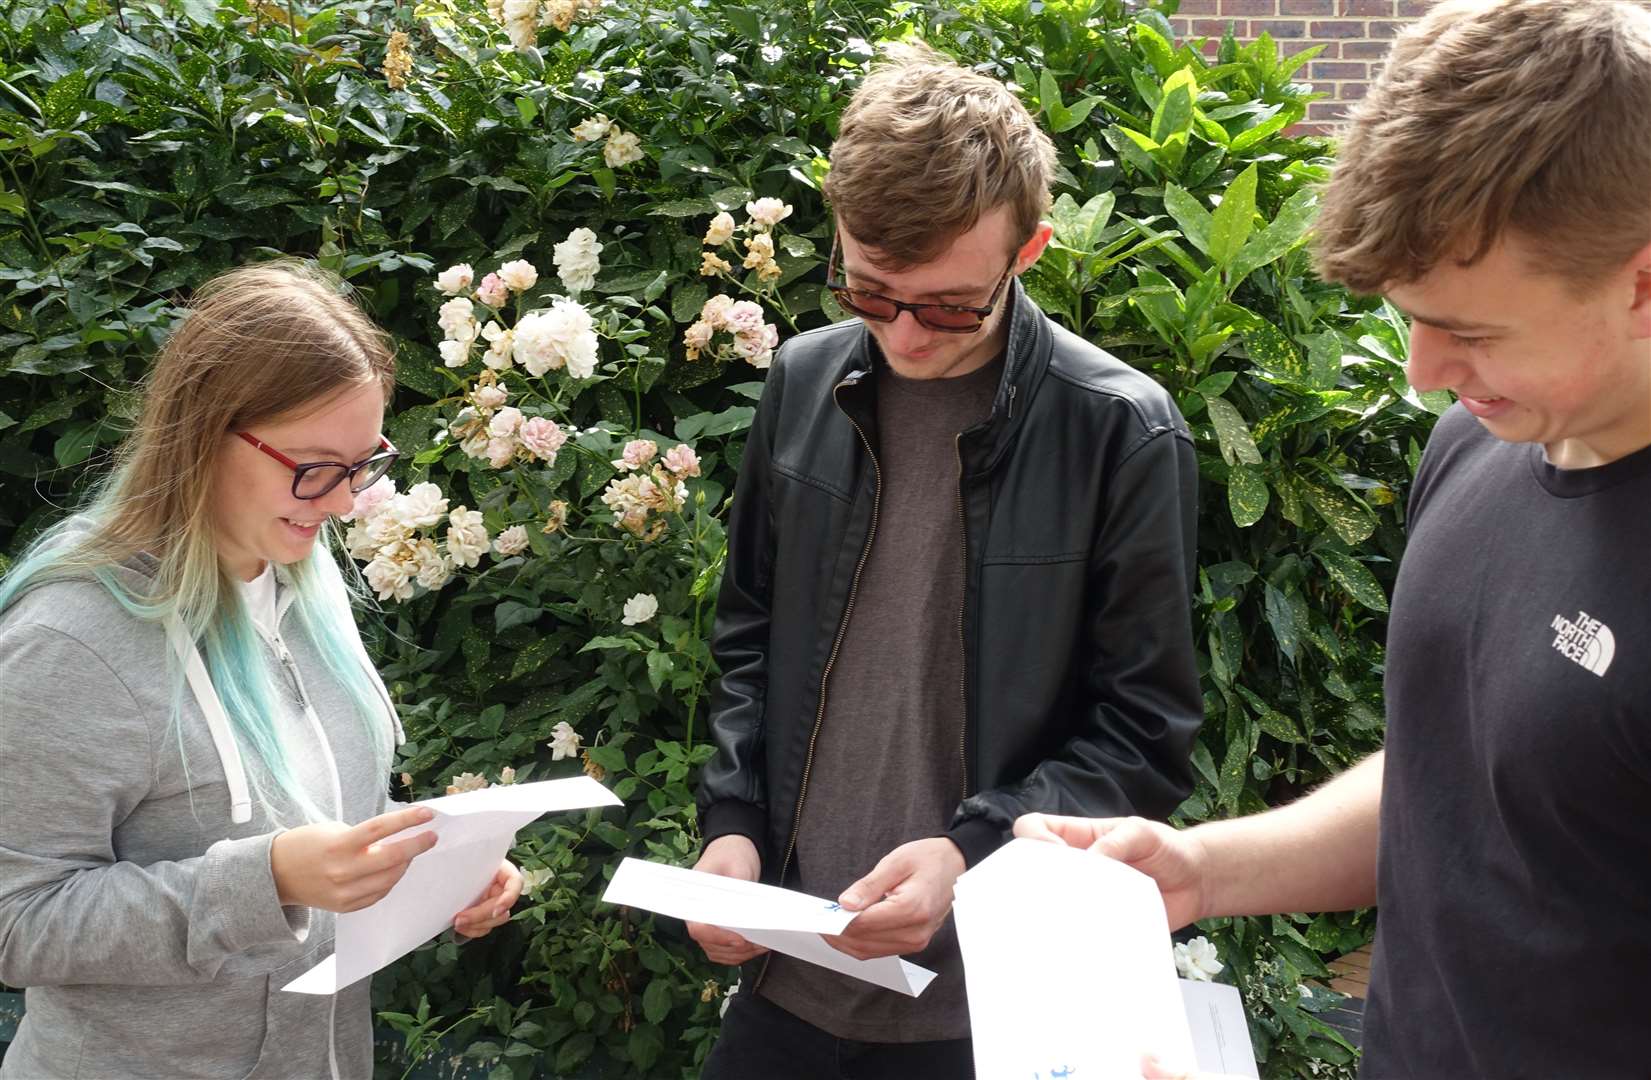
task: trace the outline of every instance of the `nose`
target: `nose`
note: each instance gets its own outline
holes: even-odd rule
[[[910,311],[900,311],[891,323],[886,324],[886,341],[890,349],[900,354],[904,354],[924,349],[932,342],[934,332],[922,326]]]
[[[351,481],[347,480],[340,483],[325,495],[313,501],[317,509],[330,515],[339,516],[349,513],[353,508],[355,495],[350,489]]]
[[[1450,332],[1418,322],[1412,324],[1409,356],[1406,368],[1407,380],[1416,391],[1427,391],[1456,388],[1467,382],[1471,367],[1459,346],[1454,343]]]

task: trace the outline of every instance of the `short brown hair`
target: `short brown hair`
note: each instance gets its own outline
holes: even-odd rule
[[[1321,206],[1316,258],[1321,276],[1365,293],[1417,280],[1447,257],[1470,266],[1509,231],[1535,243],[1544,262],[1540,268],[1586,289],[1651,240],[1651,14],[1622,0],[1446,0],[1399,36],[1367,99],[1355,108]]]
[[[1008,204],[1020,244],[1032,235],[1050,204],[1049,190],[1057,159],[1053,144],[1014,94],[1001,82],[965,68],[925,45],[906,43],[889,47],[851,99],[842,116],[823,190],[843,228],[869,249],[882,269],[898,270],[933,259],[989,211]]]

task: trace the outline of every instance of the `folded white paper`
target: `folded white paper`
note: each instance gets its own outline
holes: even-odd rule
[[[832,948],[820,935],[840,935],[856,916],[834,902],[794,891],[631,858],[623,860],[603,896],[604,902],[640,908],[676,918],[723,927],[769,949],[814,963],[909,996],[919,996],[935,976],[934,972],[894,956],[861,961]]]
[[[1226,1076],[1260,1078],[1240,995],[1236,987],[1224,984],[1182,979],[1180,984],[1194,1047],[1196,1063],[1200,1072]]]
[[[548,812],[622,804],[609,790],[588,776],[567,779],[498,786],[418,802],[436,812],[432,821],[399,832],[389,839],[397,842],[432,830],[439,837],[434,847],[414,858],[397,884],[374,905],[337,916],[333,954],[281,989],[298,993],[331,994],[384,967],[450,926],[454,916],[483,895],[514,841],[516,831]]]
[[[958,878],[953,909],[963,956],[978,1080],[1027,1080],[1068,1076],[1110,1078],[1140,1076],[1142,1058],[1150,1052],[1172,1066],[1191,1068],[1196,1058],[1173,961],[1167,916],[1153,880],[1123,864],[1081,849],[1017,838]]]

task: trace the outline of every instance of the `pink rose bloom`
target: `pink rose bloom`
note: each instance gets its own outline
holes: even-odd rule
[[[674,474],[680,477],[696,477],[700,475],[699,459],[693,448],[685,444],[680,444],[667,451],[663,459],[665,467]]]
[[[505,389],[496,385],[479,386],[472,392],[472,399],[477,407],[488,409],[496,409],[504,405],[508,398],[508,394]]]
[[[489,464],[494,468],[503,468],[511,464],[515,456],[518,445],[517,441],[512,437],[493,437],[488,441],[486,451]]]
[[[746,333],[755,334],[759,332],[764,324],[764,313],[761,306],[751,301],[740,300],[733,303],[727,312],[726,323],[729,329],[736,333]]]
[[[658,451],[657,445],[650,440],[632,440],[626,444],[622,456],[624,467],[632,470],[641,468],[654,459]]]
[[[378,508],[391,499],[396,494],[394,482],[386,475],[366,489],[356,494],[354,498],[354,504],[349,514],[341,516],[341,520],[346,522],[365,521],[371,518]]]
[[[514,434],[523,422],[523,415],[518,408],[507,406],[496,411],[489,424],[488,432],[494,439],[507,438]]]
[[[566,442],[567,436],[564,430],[554,422],[542,417],[533,417],[523,423],[517,435],[523,445],[535,456],[547,462],[553,462],[557,452]]]
[[[486,306],[493,308],[502,307],[508,298],[508,289],[504,282],[497,273],[489,273],[484,277],[475,294],[476,300]]]

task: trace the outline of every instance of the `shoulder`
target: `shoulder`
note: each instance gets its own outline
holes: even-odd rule
[[[768,394],[783,386],[788,395],[830,394],[831,390],[854,365],[854,360],[865,355],[866,330],[858,319],[851,319],[800,333],[786,340],[777,351],[768,378]]]
[[[1075,410],[1112,431],[1124,445],[1172,433],[1189,439],[1186,423],[1170,394],[1154,379],[1050,320],[1052,343],[1048,369],[1037,396],[1064,411]]]
[[[1483,469],[1496,467],[1500,458],[1515,464],[1525,444],[1511,444],[1500,441],[1459,404],[1455,404],[1438,419],[1430,434],[1411,490],[1408,513],[1412,526],[1422,509],[1441,489],[1464,477],[1479,477]]]
[[[164,663],[165,632],[161,626],[139,619],[128,612],[103,584],[87,578],[48,582],[28,590],[0,617],[0,671],[8,672],[10,678],[33,677],[28,673],[39,668],[63,694],[73,693],[78,683],[105,682],[112,678],[127,686],[149,681],[145,675]]]

